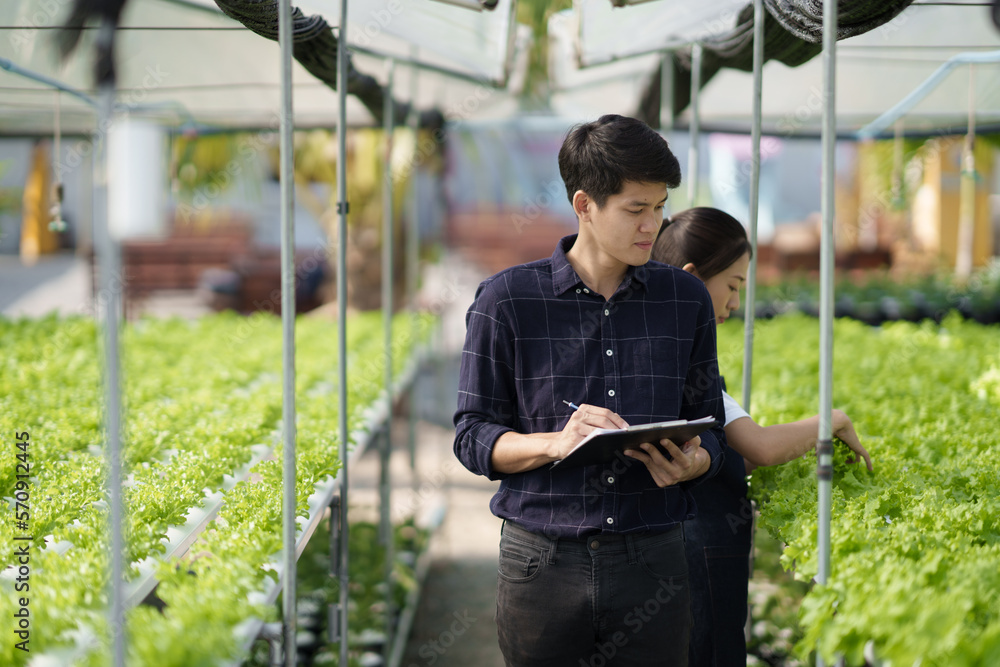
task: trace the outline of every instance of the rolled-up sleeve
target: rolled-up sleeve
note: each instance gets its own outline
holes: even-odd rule
[[[725,410],[722,395],[722,387],[716,351],[716,331],[712,306],[706,291],[703,305],[695,332],[688,371],[683,392],[680,414],[680,418],[692,420],[711,415],[718,419],[718,425],[701,434],[701,447],[707,451],[711,458],[710,468],[704,475],[681,484],[687,488],[693,487],[716,475],[721,467],[726,447],[724,430]]]
[[[454,443],[454,451],[459,460],[471,471],[493,480],[503,479],[507,475],[494,471],[492,464],[492,452],[496,441],[503,433],[514,430],[516,415],[516,397],[514,377],[514,335],[502,311],[496,281],[486,281],[480,285],[475,298],[466,315],[467,332],[461,359],[457,405],[454,421],[456,432]]]

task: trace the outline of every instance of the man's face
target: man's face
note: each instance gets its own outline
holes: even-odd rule
[[[599,208],[593,200],[587,197],[585,202],[581,202],[581,234],[587,233],[606,257],[633,266],[645,264],[650,258],[652,247],[662,223],[663,211],[667,196],[666,183],[626,182],[621,192],[608,198],[603,208]]]

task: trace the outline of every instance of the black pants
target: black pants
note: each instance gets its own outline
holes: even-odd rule
[[[694,625],[691,637],[689,667],[745,667],[747,658],[744,628],[747,619],[749,567],[749,556],[753,523],[753,510],[747,495],[744,460],[736,452],[728,450],[719,474],[691,490],[697,506],[697,516],[684,524],[691,590]]]
[[[506,521],[501,536],[498,580],[497,619],[500,647],[508,667],[530,667],[687,666],[691,616],[687,566],[684,554],[683,532],[680,526],[664,533],[631,535],[598,535],[586,540],[551,540]]]

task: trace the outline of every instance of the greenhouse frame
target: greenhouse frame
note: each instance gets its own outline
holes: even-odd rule
[[[826,592],[834,569],[831,525],[837,485],[833,431],[837,143],[965,135],[954,274],[967,281],[975,266],[976,136],[1000,133],[1000,26],[968,18],[991,3],[908,1],[863,4],[814,0],[722,0],[707,2],[578,0],[545,18],[550,115],[523,109],[534,35],[519,19],[517,0],[418,2],[414,0],[129,0],[118,13],[88,15],[73,56],[55,57],[55,37],[64,27],[71,3],[18,1],[0,10],[7,40],[0,44],[0,137],[48,137],[71,145],[91,187],[90,208],[77,223],[82,238],[94,246],[100,357],[103,493],[107,492],[107,555],[90,558],[108,583],[107,609],[84,615],[28,664],[139,664],[129,659],[129,612],[155,598],[165,570],[184,568],[214,530],[234,488],[260,476],[262,462],[273,462],[265,476],[281,474],[281,549],[267,554],[265,585],[244,594],[253,605],[273,608],[281,595],[281,622],[234,614],[235,653],[208,658],[217,664],[242,665],[260,639],[268,640],[271,664],[297,665],[297,583],[300,557],[325,519],[329,517],[331,574],[338,583],[339,601],[327,608],[327,638],[339,651],[337,664],[351,664],[350,471],[367,449],[379,448],[379,538],[384,554],[385,607],[393,608],[394,559],[390,465],[392,419],[398,403],[410,401],[408,447],[412,453],[416,418],[411,402],[419,367],[433,356],[435,326],[418,305],[421,228],[419,187],[395,191],[395,174],[419,170],[421,132],[440,140],[448,127],[501,127],[519,120],[564,129],[607,112],[641,117],[686,151],[684,192],[676,197],[691,206],[704,198],[706,133],[749,134],[747,230],[756,250],[761,193],[762,137],[820,139],[822,146],[818,343],[815,552],[798,556],[817,564],[813,584]],[[125,369],[129,345],[142,345],[141,333],[125,332],[123,243],[162,235],[167,142],[239,132],[279,136],[276,171],[280,189],[280,407],[266,441],[242,452],[220,482],[167,527],[160,552],[129,562],[131,526],[123,497],[133,484]],[[297,259],[296,133],[336,128],[335,233],[336,353],[322,330],[303,328],[295,309],[302,268]],[[380,126],[380,316],[377,321],[349,312],[350,184],[350,131]],[[742,406],[751,407],[758,303],[756,251],[747,274],[742,359]],[[379,664],[400,665],[428,564],[423,555],[416,568],[417,584],[396,624],[387,618]],[[814,625],[808,631],[817,664],[857,664],[857,656]],[[995,591],[979,654],[961,665],[1000,655],[1000,590]],[[337,451],[335,464],[318,460],[313,448],[296,451],[303,433]],[[412,134],[413,151],[401,167],[392,149],[399,128]],[[255,377],[273,399],[279,385],[262,362],[253,362]],[[883,664],[876,641],[854,637],[865,646],[864,664]],[[999,548],[996,517],[982,529],[986,548]],[[218,377],[219,385],[258,400],[255,390]],[[336,401],[336,429],[322,409],[320,397]],[[302,358],[325,350],[320,367],[307,369]],[[253,336],[278,330],[251,317]],[[301,461],[318,471],[303,488]],[[78,169],[57,160],[55,178]],[[406,230],[398,230],[399,206],[407,208]],[[980,395],[1000,391],[978,379]],[[44,546],[49,550],[77,548],[68,542]],[[260,509],[278,501],[260,498]]]

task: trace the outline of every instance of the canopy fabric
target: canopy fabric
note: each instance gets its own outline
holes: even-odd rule
[[[764,0],[765,15],[764,20],[764,62],[775,60],[795,68],[813,58],[822,51],[822,0]],[[730,31],[707,37],[703,42],[702,85],[706,85],[718,71],[724,68],[753,72],[753,4],[748,4],[740,11],[735,25]],[[874,0],[869,2],[840,2],[838,25],[838,41],[863,34],[890,22],[914,0]],[[691,46],[686,46],[675,51],[674,65],[673,114],[680,114],[690,102],[691,86]],[[655,110],[655,117],[659,117],[660,86],[658,77],[646,92],[641,107],[643,116]]]
[[[280,78],[278,46],[223,14],[212,0],[128,0],[116,38],[118,110],[143,115],[175,127],[207,126],[226,129],[271,130],[278,127]],[[347,97],[347,124],[369,126],[377,124],[384,76],[386,57],[370,54],[383,47],[403,59],[416,57],[422,69],[402,65],[396,69],[394,98],[406,102],[415,91],[417,109],[437,108],[446,118],[479,119],[511,117],[519,108],[514,95],[494,87],[496,75],[511,87],[522,81],[529,41],[508,18],[512,0],[505,0],[492,12],[479,12],[439,3],[411,0],[382,4],[389,7],[406,6],[409,11],[425,11],[439,19],[439,31],[425,33],[415,47],[389,34],[389,28],[428,26],[386,8],[387,14],[363,13],[359,0],[349,5],[358,23],[349,22],[349,30],[367,46],[351,47],[358,85],[354,91],[368,102],[367,107],[355,94]],[[65,64],[57,60],[54,28],[63,24],[69,5],[56,2],[41,10],[36,0],[6,0],[0,6],[0,56],[0,136],[52,134],[58,96],[63,133],[87,136],[95,132],[97,110],[85,99],[97,97],[93,82],[94,30],[85,30],[79,47]],[[294,115],[297,128],[335,126],[338,103],[336,91],[310,71],[332,70],[335,61],[326,50],[336,41],[328,28],[310,34],[328,46],[302,56],[311,69],[293,62]],[[484,49],[477,60],[463,61],[465,79],[446,75],[422,64],[444,64],[448,56],[429,52],[428,42],[449,43],[448,26],[466,25],[463,49],[471,50],[470,43],[497,45],[494,50]],[[292,1],[308,15],[322,13],[310,26],[326,23],[339,7],[317,0]],[[5,65],[63,83],[83,93],[83,100],[6,69]],[[506,9],[508,19],[494,18]]]
[[[570,10],[553,14],[548,20],[548,74],[552,89],[550,103],[556,113],[574,121],[593,119],[605,113],[616,113],[624,115],[634,115],[637,107],[637,101],[646,87],[649,76],[658,66],[660,55],[649,55],[614,61],[599,66],[578,67],[577,36],[578,17]]]
[[[573,10],[578,26],[578,62],[581,67],[588,67],[630,57],[676,49],[714,35],[724,34],[734,27],[737,15],[748,0],[708,0],[700,2],[689,2],[682,0],[657,0],[624,7],[615,7],[607,0],[575,0]]]
[[[613,10],[607,0],[579,0],[574,11],[558,14],[549,21],[551,105],[553,113],[575,121],[609,111],[640,116],[658,125],[661,46],[698,38],[706,45],[706,68],[720,67],[702,90],[701,109],[704,127],[745,131],[750,118],[749,42],[747,0],[716,0],[699,3],[659,0]],[[415,90],[417,109],[438,108],[447,120],[494,120],[519,116],[523,108],[516,96],[530,39],[512,20],[513,0],[502,0],[495,10],[479,12],[429,0],[351,0],[346,31],[359,84],[348,98],[348,124],[372,126],[378,122],[386,56],[397,58],[394,98],[406,102]],[[117,37],[119,106],[178,127],[191,123],[236,129],[270,129],[277,126],[280,81],[277,44],[254,34],[220,11],[213,0],[128,0]],[[838,51],[838,129],[852,133],[904,98],[948,58],[963,50],[1000,49],[1000,36],[982,7],[912,5],[872,31],[870,25],[888,14],[871,14],[868,1],[851,18],[852,30],[869,29],[865,34],[844,38]],[[786,3],[768,0],[764,108],[766,132],[816,134],[819,124],[822,86],[818,58],[792,68],[819,47],[797,36],[816,33],[816,15],[805,11],[796,23],[779,17]],[[82,45],[65,65],[57,62],[53,39],[69,8],[61,2],[42,10],[36,0],[10,0],[0,4],[0,25],[17,27],[0,31],[0,60],[63,82],[93,96],[93,30],[85,31]],[[336,123],[337,93],[314,73],[333,69],[328,53],[337,31],[317,31],[305,59],[313,73],[297,61],[292,68],[296,127],[331,127]],[[0,69],[0,135],[52,133],[57,96],[51,87]],[[968,66],[955,68],[941,85],[904,118],[906,128],[928,131],[964,126],[969,90]],[[979,124],[1000,123],[998,66],[977,65],[972,90]],[[59,97],[63,132],[89,135],[96,124],[96,112],[87,102],[62,93]],[[330,26],[340,12],[337,0],[293,0],[305,15]],[[675,109],[687,102],[683,51],[675,63]],[[881,9],[899,8],[906,0],[891,0]],[[819,6],[799,0],[796,7]]]
[[[443,69],[479,82],[497,87],[504,87],[514,72],[517,49],[516,41],[515,0],[499,0],[491,11],[475,11],[442,1],[420,0],[349,0],[345,32],[353,52],[396,57],[400,62],[414,57],[424,66]],[[337,0],[293,0],[292,4],[305,14],[322,16],[328,24],[338,28],[341,3]],[[192,3],[215,8],[214,0],[185,0]]]
[[[338,39],[322,16],[314,15],[306,17],[298,7],[293,7],[293,56],[303,67],[333,90],[337,90],[338,62]],[[228,16],[240,22],[253,32],[271,41],[278,42],[278,0],[216,0],[216,4]],[[360,72],[353,66],[348,53],[347,74],[347,92],[363,103],[368,111],[380,126],[383,122],[385,89],[374,77]],[[422,127],[439,128],[443,125],[443,116],[440,111],[431,109],[421,113],[419,123]],[[411,105],[396,102],[393,115],[396,124],[404,124]]]
[[[427,0],[349,0],[347,34],[349,46],[357,50],[365,50],[402,59],[416,57],[421,63],[462,74],[480,83],[501,88],[507,86],[515,68],[517,26],[515,18],[515,0],[499,0],[493,10],[478,12],[444,3]],[[339,16],[340,3],[335,0],[310,0],[316,3],[327,18]]]
[[[931,6],[898,0],[873,8],[871,3],[841,3],[843,12],[854,6],[842,20],[841,40],[837,50],[837,124],[839,133],[850,135],[902,100],[950,57],[965,50],[987,51],[1000,48],[1000,34],[987,19],[984,8],[970,5]],[[660,121],[662,51],[650,53],[640,33],[617,36],[617,46],[609,45],[609,34],[598,40],[599,49],[582,41],[592,34],[582,29],[591,0],[581,0],[573,11],[563,12],[560,22],[549,21],[550,48],[565,48],[567,25],[575,32],[575,57],[553,78],[553,106],[558,113],[574,118],[595,116],[598,104],[612,97],[617,112],[640,116],[655,127]],[[765,52],[763,108],[764,132],[786,136],[818,136],[823,102],[819,44],[802,39],[799,34],[818,40],[820,24],[814,13],[804,12],[795,23],[776,16],[777,4],[765,0]],[[715,7],[717,20],[704,22],[703,86],[699,105],[704,129],[748,132],[751,120],[752,82],[751,67],[752,15],[745,2],[730,15],[726,13],[732,2],[700,3]],[[905,130],[916,132],[964,132],[970,95],[969,67],[953,69],[945,81],[902,119]],[[1000,123],[1000,65],[976,65],[971,87],[974,109],[980,127]],[[606,1],[594,6],[592,17],[632,13],[646,25],[666,24],[655,16],[674,17],[681,2],[660,0],[613,10]],[[686,108],[690,91],[690,48],[677,47],[674,65],[674,110]],[[623,57],[584,67],[587,58],[614,51]],[[685,124],[685,114],[678,114],[678,123]],[[604,75],[614,71],[614,81]]]
[[[972,7],[911,5],[893,21],[870,32],[840,41],[837,50],[836,87],[836,121],[839,134],[849,137],[909,95],[954,54],[969,51],[991,51],[1000,49],[1000,33],[987,21],[968,20],[983,8]],[[953,134],[966,132],[970,104],[978,126],[985,131],[1000,124],[1000,64],[956,67],[939,85],[900,119],[902,131],[918,134]],[[781,135],[819,135],[821,118],[823,81],[821,58],[815,58],[793,69],[775,61],[764,66],[762,108],[766,132]],[[724,68],[702,91],[700,108],[707,127],[747,128],[751,114],[752,73]]]
[[[217,10],[207,11],[164,0],[133,0],[126,5],[116,37],[117,100],[120,110],[148,116],[165,124],[178,126],[191,121],[210,126],[277,129],[280,85],[279,51],[276,43],[267,42]],[[94,30],[85,31],[80,44],[66,63],[59,63],[55,47],[56,31],[45,28],[62,25],[64,6],[54,2],[59,12],[40,14],[34,0],[18,0],[0,4],[0,20],[6,26],[32,26],[0,36],[0,56],[23,68],[61,82],[96,98],[93,72]],[[46,133],[53,131],[56,94],[50,86],[0,71],[0,133],[8,135]],[[327,125],[335,122],[336,93],[311,75],[299,64],[293,66],[296,120],[306,126]],[[91,134],[96,130],[96,109],[84,101],[62,93],[59,97],[62,131],[72,134]],[[348,117],[370,124],[373,119],[358,100],[349,100]]]

